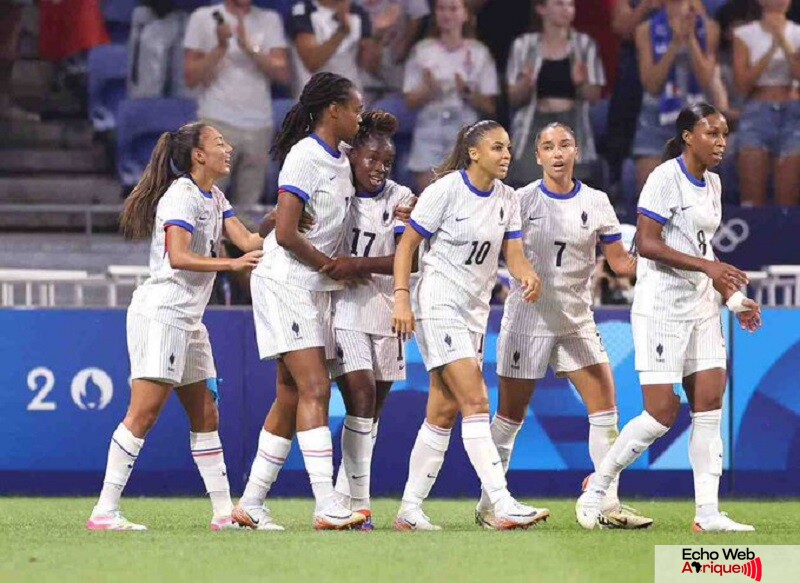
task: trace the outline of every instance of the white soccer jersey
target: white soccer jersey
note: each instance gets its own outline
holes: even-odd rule
[[[512,189],[496,179],[490,191],[481,191],[471,184],[465,171],[461,170],[439,179],[423,191],[411,215],[410,225],[428,241],[423,255],[420,282],[412,295],[416,317],[420,319],[438,319],[463,321],[471,332],[484,333],[488,318],[490,296],[496,281],[499,255],[503,240],[522,237],[518,199]]]
[[[231,205],[220,190],[216,186],[209,192],[202,191],[187,174],[175,180],[158,203],[151,242],[149,263],[150,277],[135,290],[129,309],[133,312],[143,315],[165,324],[188,330],[198,329],[201,325],[201,318],[210,298],[216,273],[172,269],[167,252],[166,228],[183,228],[191,233],[190,252],[207,257],[216,257],[224,219],[234,215]]]
[[[669,247],[686,254],[711,260],[715,259],[711,242],[721,221],[721,182],[717,174],[706,171],[703,180],[699,180],[689,173],[681,157],[662,163],[650,174],[641,193],[638,205],[638,212],[663,224],[663,238]],[[657,319],[674,320],[696,320],[708,318],[719,312],[720,302],[711,280],[704,273],[678,269],[640,257],[638,261],[637,275],[632,312]]]
[[[394,211],[397,206],[409,206],[414,196],[411,190],[388,179],[383,188],[375,193],[355,193],[345,225],[343,253],[356,257],[383,257],[395,254],[395,236],[402,233],[405,227],[403,223],[394,218]],[[393,308],[393,276],[374,274],[368,284],[348,287],[334,294],[334,328],[358,331],[381,336],[392,336],[391,323]]]
[[[591,309],[591,277],[596,263],[596,249],[598,242],[611,243],[621,239],[619,222],[607,195],[576,180],[573,191],[566,195],[558,195],[548,190],[541,179],[518,190],[525,254],[536,270],[542,282],[542,291],[539,300],[533,304],[522,301],[524,290],[512,277],[510,293],[505,304],[502,326],[514,333],[529,336],[559,336],[576,332],[593,321]]]
[[[298,142],[289,152],[279,174],[279,189],[292,193],[305,202],[305,209],[314,219],[314,226],[304,235],[317,250],[329,256],[335,256],[340,247],[344,230],[344,222],[355,191],[352,181],[350,164],[343,145],[337,150],[333,150],[320,138],[313,134]],[[307,290],[318,291],[331,291],[343,288],[342,284],[315,270],[297,259],[288,251],[279,246],[274,229],[265,240],[263,247],[265,260],[260,263],[253,273],[281,282],[287,282]]]

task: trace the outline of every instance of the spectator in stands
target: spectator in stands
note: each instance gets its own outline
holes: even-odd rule
[[[368,72],[376,72],[381,62],[381,48],[372,38],[371,22],[365,10],[350,0],[300,0],[293,5],[288,27],[293,42],[292,59],[294,67],[294,94],[299,97],[302,89],[314,73],[323,71],[335,73],[351,80],[360,92],[363,88],[361,69]]]
[[[633,148],[637,172],[637,185],[640,190],[653,168],[660,164],[664,145],[674,134],[674,124],[680,111],[688,104],[705,100],[714,75],[719,37],[719,26],[708,17],[700,0],[663,0],[663,8],[653,13],[650,19],[637,27],[635,37],[639,67],[644,93]]]
[[[737,89],[746,100],[739,130],[740,150],[738,159],[742,204],[761,206],[766,203],[769,176],[773,174],[775,203],[781,205],[797,205],[800,201],[800,102],[798,98],[798,81],[800,77],[800,25],[786,19],[790,0],[758,0],[761,10],[760,20],[741,26],[734,31],[734,78]]]
[[[128,47],[129,68],[128,75],[127,94],[128,98],[176,97],[183,97],[186,93],[183,66],[183,40],[186,24],[186,12],[180,9],[175,0],[142,0],[133,12]]]
[[[199,118],[220,130],[234,149],[231,174],[232,188],[221,184],[236,205],[246,206],[258,203],[264,191],[273,128],[271,94],[271,82],[288,83],[290,75],[287,46],[282,21],[276,12],[251,6],[251,0],[227,0],[222,4],[199,8],[189,17],[184,40],[185,55],[184,71],[187,88],[199,88]]]
[[[3,16],[0,20],[0,121],[39,121],[39,115],[29,112],[13,104],[12,85],[12,73],[17,54],[23,7],[32,4],[32,0],[0,0],[0,12]]]
[[[621,40],[616,80],[610,97],[607,126],[611,129],[607,133],[606,141],[601,147],[609,166],[609,189],[612,197],[617,198],[621,190],[622,168],[625,159],[630,157],[641,106],[643,92],[634,37],[636,28],[648,19],[654,11],[662,8],[663,0],[614,0],[611,25],[613,31]]]
[[[404,64],[413,45],[421,34],[424,19],[430,12],[428,0],[353,0],[362,6],[369,16],[372,26],[372,36],[382,48],[382,62],[374,74],[366,73],[364,79],[367,101],[371,102],[381,98],[390,93],[400,93],[402,89]]]
[[[536,162],[536,135],[540,129],[554,122],[565,124],[574,130],[576,139],[581,145],[581,159],[575,169],[576,178],[596,184],[600,174],[596,164],[597,156],[588,113],[588,104],[600,99],[605,79],[603,67],[597,51],[596,43],[587,35],[575,31],[572,27],[575,15],[574,0],[534,0],[537,18],[532,27],[538,31],[523,34],[514,41],[507,69],[508,94],[511,106],[519,108],[513,116],[512,133],[516,162],[511,168],[507,182],[512,185],[523,186],[541,177],[542,169]]]
[[[411,109],[419,110],[414,130],[408,167],[416,174],[418,192],[423,191],[434,177],[433,168],[442,163],[451,150],[461,128],[475,122],[484,116],[493,116],[496,111],[496,97],[500,91],[497,70],[487,47],[469,35],[469,14],[464,0],[436,0],[434,21],[430,36],[415,45],[406,64],[403,87],[406,103]]]

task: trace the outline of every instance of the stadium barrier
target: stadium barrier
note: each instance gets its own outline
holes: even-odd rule
[[[100,489],[110,435],[124,416],[128,402],[129,368],[125,337],[124,309],[47,310],[0,310],[0,387],[0,494],[93,495]],[[725,473],[721,484],[724,495],[773,496],[800,495],[800,310],[769,309],[764,312],[764,329],[750,336],[727,319],[730,380],[724,406]],[[588,430],[585,410],[575,390],[564,380],[549,376],[540,382],[529,414],[518,440],[508,477],[512,490],[522,496],[575,495],[591,467],[586,443]],[[252,316],[249,310],[211,308],[206,317],[221,381],[221,433],[233,492],[240,493],[256,448],[258,431],[274,394],[274,363],[258,361]],[[408,344],[408,381],[395,385],[382,417],[373,467],[373,490],[376,495],[400,495],[406,475],[409,454],[424,412],[428,379],[414,343]],[[189,452],[189,427],[177,399],[171,399],[142,452],[126,493],[133,495],[200,494],[204,489]],[[621,490],[624,496],[690,496],[693,488],[687,452],[690,429],[688,407],[682,395],[682,411],[675,427],[623,476]],[[633,351],[628,310],[600,310],[595,314],[617,381],[620,414],[623,423],[641,411],[641,394],[633,364]],[[436,496],[477,496],[479,485],[464,453],[457,424],[446,461],[432,495]],[[273,491],[274,495],[310,496],[310,488],[296,444]],[[501,313],[495,310],[490,319],[485,372],[494,409],[496,402],[495,348]],[[338,446],[345,409],[340,394],[334,388],[330,423]]]

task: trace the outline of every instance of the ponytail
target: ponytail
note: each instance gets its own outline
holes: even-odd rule
[[[682,154],[685,143],[682,135],[681,135],[670,138],[665,144],[662,155],[662,163],[678,157]]]
[[[206,124],[199,122],[183,125],[178,131],[163,133],[158,140],[147,165],[139,181],[126,200],[120,218],[120,227],[124,236],[129,239],[137,239],[149,237],[152,233],[154,224],[157,204],[172,182],[179,176],[192,170],[192,150],[200,145],[200,136]]]
[[[270,152],[281,166],[292,147],[315,130],[316,125],[321,121],[323,112],[331,103],[345,103],[349,98],[354,84],[348,79],[330,72],[322,72],[314,74],[304,87],[298,102],[288,112],[283,121]]]
[[[502,128],[502,125],[493,120],[483,120],[469,126],[462,127],[458,134],[454,148],[442,164],[434,169],[435,181],[454,171],[468,168],[471,162],[469,154],[469,150],[477,145],[484,135],[490,131],[497,128]]]

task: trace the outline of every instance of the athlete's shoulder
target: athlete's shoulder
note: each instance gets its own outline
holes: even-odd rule
[[[605,203],[609,203],[610,201],[608,194],[602,190],[590,186],[585,183],[581,182],[581,193],[594,203],[599,204]]]
[[[170,200],[172,199],[201,198],[203,195],[199,188],[195,183],[195,182],[186,176],[181,176],[174,180],[162,197],[162,201],[164,199]]]
[[[392,203],[397,203],[408,200],[414,196],[414,193],[406,186],[390,180],[386,180],[385,195]]]
[[[508,185],[498,179],[495,179],[493,188],[496,194],[504,199],[513,200],[518,200],[515,189]]]
[[[520,201],[526,200],[531,200],[536,197],[540,194],[541,179],[539,179],[515,190],[517,196],[519,197]]]

